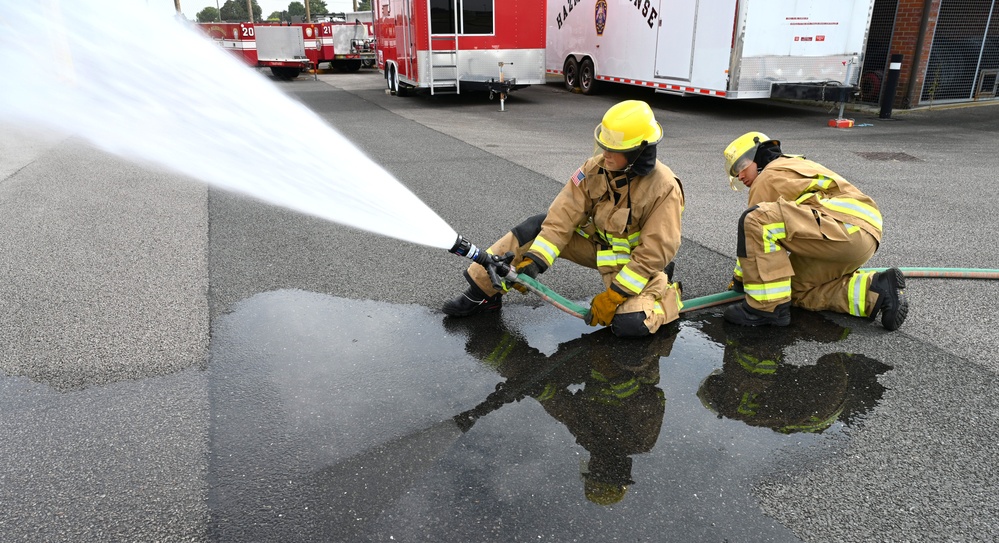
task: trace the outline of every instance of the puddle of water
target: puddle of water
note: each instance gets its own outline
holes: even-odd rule
[[[644,340],[619,340],[606,331],[572,325],[555,309],[508,308],[501,318],[445,319],[426,308],[338,298],[300,291],[275,291],[248,298],[215,323],[209,376],[212,411],[210,474],[211,538],[221,541],[309,539],[322,540],[460,540],[585,539],[597,530],[608,540],[669,532],[681,540],[797,540],[790,531],[763,515],[751,491],[764,477],[794,468],[785,460],[819,461],[846,442],[842,429],[876,404],[883,390],[876,377],[890,368],[859,354],[836,353],[835,341],[848,332],[814,314],[796,315],[784,338],[726,326],[716,314],[686,319],[672,331]],[[830,352],[813,364],[798,367],[782,360],[784,349],[800,339],[827,344]]]

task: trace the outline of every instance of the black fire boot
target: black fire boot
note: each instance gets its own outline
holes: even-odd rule
[[[758,310],[751,307],[744,300],[740,303],[731,305],[725,310],[724,315],[725,320],[731,323],[743,326],[788,326],[790,323],[790,302],[778,305],[774,312],[767,312]]]
[[[872,320],[880,313],[882,326],[886,329],[892,331],[897,330],[903,323],[907,316],[908,310],[908,303],[904,294],[905,280],[903,273],[897,268],[891,268],[885,271],[875,274],[870,285],[870,290],[879,294],[875,307],[870,316]]]
[[[497,311],[501,308],[502,302],[502,294],[498,293],[492,296],[488,296],[479,288],[473,284],[465,292],[454,299],[445,303],[442,309],[445,314],[455,317],[465,317],[481,313]]]

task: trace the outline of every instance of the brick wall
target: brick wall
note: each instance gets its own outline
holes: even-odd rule
[[[907,108],[918,106],[928,59],[941,0],[930,0],[929,5],[927,24],[919,58],[919,65],[914,68],[913,63],[916,59],[916,49],[926,0],[899,0],[891,46],[891,53],[902,53],[903,59],[898,86],[892,107]],[[911,80],[912,86],[912,93],[907,93]]]

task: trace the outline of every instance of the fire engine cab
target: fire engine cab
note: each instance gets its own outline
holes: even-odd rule
[[[467,90],[483,90],[504,95],[511,90],[545,82],[545,2],[537,0],[373,0],[377,66],[384,75],[388,89],[394,94],[402,95],[411,90],[427,90],[430,94],[447,93],[460,93]]]

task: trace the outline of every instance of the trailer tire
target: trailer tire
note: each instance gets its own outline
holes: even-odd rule
[[[579,64],[579,88],[583,95],[591,95],[595,93],[596,81],[596,76],[593,62],[590,58],[586,58]]]
[[[335,71],[346,73],[358,71],[361,67],[361,60],[353,59],[349,59],[347,60],[339,60],[331,63]]]
[[[390,63],[386,67],[385,74],[388,91],[392,94],[396,94],[397,90],[396,86],[397,84],[395,65]]]
[[[298,77],[302,70],[302,68],[282,66],[276,66],[270,68],[273,76],[283,80],[289,81]]]
[[[571,56],[566,58],[563,68],[564,84],[567,91],[572,92],[576,90],[579,86],[579,66],[575,58]]]

